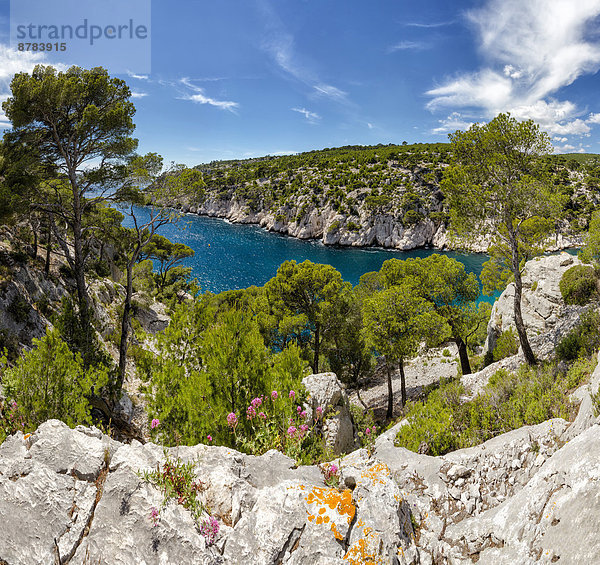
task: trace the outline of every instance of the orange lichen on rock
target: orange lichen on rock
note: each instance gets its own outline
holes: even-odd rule
[[[308,517],[308,521],[318,524],[329,524],[331,530],[336,539],[343,540],[349,526],[354,518],[356,508],[352,499],[352,491],[346,489],[343,491],[333,488],[313,487],[305,497],[305,500],[309,508],[307,511]]]
[[[369,528],[365,528],[364,533],[364,537],[359,538],[356,542],[351,545],[348,550],[343,559],[354,565],[383,565],[385,562],[382,556],[377,553],[378,542],[378,535]]]
[[[388,467],[385,463],[379,462],[374,465],[368,469],[362,472],[361,478],[370,480],[374,483],[384,484],[385,482],[384,477],[389,477],[391,473]]]
[[[340,532],[338,531],[337,527],[333,521],[331,524],[331,530],[334,535],[335,538],[339,540],[343,540],[344,538]]]
[[[328,506],[332,510],[336,510],[341,515],[347,516],[348,525],[354,517],[356,509],[352,500],[352,493],[348,488],[341,492],[334,488],[330,488],[314,487],[308,494],[305,501],[310,505],[315,504],[319,509],[319,513]]]

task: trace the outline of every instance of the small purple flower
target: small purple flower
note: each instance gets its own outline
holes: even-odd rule
[[[271,398],[273,401],[277,399],[278,397],[278,392],[275,390],[274,389],[271,393]]]
[[[297,406],[297,412],[299,415],[302,411],[302,407],[301,406]]]
[[[264,412],[260,412],[258,415],[260,418],[265,419],[266,419],[266,414]]]
[[[153,523],[153,527],[159,526],[158,525],[160,515],[159,511],[156,507],[152,506],[150,510],[150,517]]]
[[[262,405],[262,398],[258,397],[255,397],[251,402],[251,404],[255,409]]]
[[[335,464],[331,464],[329,468],[331,475],[334,475],[338,473],[339,469]]]
[[[307,412],[303,410],[299,413],[299,415],[302,419],[306,418],[307,414]]]
[[[289,394],[289,398],[295,399],[293,398],[295,398],[295,392],[292,390],[290,390]]]
[[[151,420],[151,429],[153,429],[157,428],[160,424],[160,423],[159,419],[155,418]]]
[[[287,431],[287,434],[292,437],[297,433],[297,428],[294,426],[290,426]]]
[[[247,419],[253,419],[256,415],[256,411],[254,406],[252,405],[250,405],[247,409]]]
[[[227,415],[227,422],[230,427],[233,428],[237,425],[238,421],[236,414],[232,412]]]
[[[365,431],[365,432],[367,436],[371,434],[371,432],[370,428],[367,427]]]
[[[319,405],[316,409],[317,417],[319,417],[321,416],[323,412],[323,408],[320,406]]]
[[[200,531],[201,535],[203,535],[205,539],[207,547],[215,543],[220,527],[219,523],[214,517],[210,516],[208,521],[203,522]]]

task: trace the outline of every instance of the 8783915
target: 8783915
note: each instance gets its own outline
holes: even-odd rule
[[[63,42],[62,43],[42,42],[24,43],[22,42],[17,44],[18,51],[31,51],[35,52],[40,51],[44,52],[53,51],[67,51],[67,44]]]

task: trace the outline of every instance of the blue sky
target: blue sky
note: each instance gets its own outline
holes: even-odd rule
[[[217,159],[243,158],[355,144],[447,141],[447,133],[490,118],[504,110],[520,118],[533,118],[553,137],[557,152],[600,152],[600,0],[483,0],[479,1],[337,0],[156,0],[152,2],[152,66],[149,74],[123,75],[133,91],[137,112],[135,119],[141,152],[156,151],[169,160],[192,165]],[[0,98],[7,98],[11,76],[45,60],[43,56],[16,52],[9,47],[9,0],[0,0]],[[0,114],[0,127],[7,127],[6,118]],[[65,57],[64,65],[74,62]]]

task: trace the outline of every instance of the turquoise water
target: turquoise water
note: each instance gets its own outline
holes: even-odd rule
[[[358,284],[360,276],[366,272],[379,270],[384,261],[391,258],[425,257],[439,251],[422,249],[405,252],[371,248],[330,247],[315,241],[301,240],[269,232],[258,226],[243,224],[232,224],[220,219],[190,215],[186,215],[178,223],[165,226],[158,232],[171,240],[183,243],[194,249],[195,255],[183,264],[192,268],[192,276],[197,277],[203,291],[221,292],[225,290],[245,288],[252,285],[261,286],[274,276],[280,264],[287,260],[306,261],[331,265],[341,272],[343,279],[354,285]],[[474,272],[479,276],[483,262],[489,258],[484,254],[465,254],[447,251],[448,256],[461,261],[469,272]],[[131,219],[126,216],[124,225],[131,227]],[[148,213],[140,209],[138,213]]]

